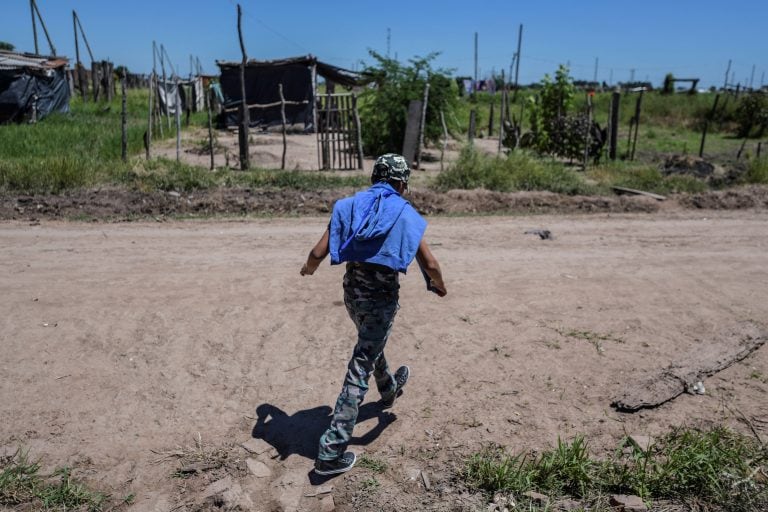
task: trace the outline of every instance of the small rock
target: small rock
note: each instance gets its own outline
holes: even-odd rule
[[[431,487],[431,484],[426,472],[422,470],[420,473],[421,479],[425,489],[429,491]]]
[[[206,498],[220,494],[232,488],[233,481],[230,475],[224,478],[214,482],[207,486],[203,492],[201,497]]]
[[[630,435],[629,438],[632,442],[638,446],[641,450],[646,451],[654,444],[654,440],[652,437],[643,435]]]
[[[644,512],[648,510],[644,502],[640,497],[633,495],[612,495],[609,499],[609,504],[614,507],[616,507],[619,511],[628,512]]]
[[[569,512],[582,509],[585,507],[579,502],[574,500],[568,499],[563,499],[565,500],[560,500],[555,503],[555,508],[562,511]]]
[[[533,491],[526,491],[523,495],[529,498],[536,503],[542,505],[546,505],[549,501],[549,496]]]
[[[325,495],[320,501],[320,512],[333,512],[335,509],[335,503],[332,495]]]
[[[266,478],[271,476],[272,472],[267,465],[258,460],[249,457],[246,461],[246,465],[249,471],[255,476],[259,478]]]
[[[170,196],[178,198],[181,194],[179,192],[173,191],[169,191],[168,194]]]
[[[273,447],[268,443],[262,439],[252,438],[241,444],[241,445],[246,451],[259,455],[268,451]]]
[[[317,495],[327,494],[332,492],[333,490],[333,486],[331,485],[323,485],[317,488]]]

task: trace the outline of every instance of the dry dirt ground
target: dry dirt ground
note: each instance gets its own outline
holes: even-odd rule
[[[488,443],[500,443],[515,452],[544,450],[562,438],[585,434],[595,455],[607,454],[625,434],[664,435],[671,427],[724,424],[752,436],[741,415],[760,428],[768,421],[768,346],[705,381],[705,395],[683,395],[659,407],[632,414],[617,413],[609,403],[629,383],[675,361],[691,349],[719,342],[721,331],[746,320],[764,326],[768,315],[768,210],[723,211],[678,209],[660,213],[431,218],[427,236],[443,266],[450,295],[443,299],[427,293],[417,272],[401,279],[401,307],[386,351],[391,365],[409,364],[412,378],[391,413],[381,412],[374,389],[364,404],[351,449],[387,466],[381,474],[363,466],[330,481],[317,481],[310,473],[318,437],[326,426],[354,343],[354,330],[342,304],[341,268],[324,264],[313,277],[298,276],[305,254],[323,231],[327,217],[131,223],[80,223],[18,220],[0,222],[0,419],[0,456],[24,447],[46,467],[69,465],[77,477],[119,499],[133,495],[132,511],[222,510],[317,511],[335,502],[336,510],[484,510],[484,497],[467,492],[456,475],[466,457]],[[547,241],[523,232],[536,228],[549,229],[555,238]]]

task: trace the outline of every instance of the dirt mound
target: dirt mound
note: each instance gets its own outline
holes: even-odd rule
[[[680,205],[686,208],[712,209],[719,210],[731,210],[755,208],[764,208],[768,207],[768,187],[762,186],[748,186],[750,187],[737,188],[719,191],[710,191],[696,194],[682,195],[677,198]]]

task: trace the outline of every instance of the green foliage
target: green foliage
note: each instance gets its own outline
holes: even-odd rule
[[[722,427],[717,427],[710,430],[676,429],[650,447],[641,447],[625,438],[611,458],[599,460],[589,456],[587,445],[581,436],[569,443],[558,440],[557,448],[543,452],[538,458],[522,455],[508,456],[499,448],[487,448],[468,459],[464,477],[470,485],[489,492],[508,491],[519,495],[531,489],[554,496],[568,495],[588,499],[608,493],[636,494],[646,499],[696,500],[728,511],[763,510],[768,506],[768,484],[754,477],[768,465],[768,449],[753,440]]]
[[[575,96],[575,88],[567,66],[561,65],[557,69],[554,80],[546,73],[541,83],[541,88],[538,96],[529,98],[529,106],[531,131],[535,136],[534,147],[541,154],[556,153],[557,149],[552,139],[552,133],[554,125],[559,118],[566,116]]]
[[[387,464],[383,461],[367,455],[363,454],[358,458],[357,466],[365,468],[370,470],[376,473],[383,473],[387,468]]]
[[[756,158],[750,161],[746,172],[743,177],[743,182],[751,184],[768,184],[768,157],[762,157],[760,158]]]
[[[645,165],[634,166],[617,163],[612,163],[589,169],[588,176],[605,189],[615,186],[630,188],[661,194],[684,193],[696,193],[704,191],[709,187],[705,182],[691,175],[675,174],[666,176],[661,173],[657,167]]]
[[[4,41],[0,41],[0,50],[14,51],[16,47],[12,44]]]
[[[674,75],[671,73],[667,73],[665,77],[663,87],[661,93],[668,95],[674,93]]]
[[[580,175],[557,162],[541,160],[523,151],[515,151],[506,156],[494,156],[478,151],[471,147],[463,148],[457,161],[436,178],[435,186],[439,190],[483,188],[501,192],[543,190],[572,195],[595,193],[594,188],[588,185]]]
[[[30,508],[36,510],[69,510],[100,511],[107,500],[107,495],[90,490],[82,484],[74,480],[71,474],[71,470],[67,468],[58,469],[49,478],[39,474],[40,466],[38,462],[30,462],[26,452],[19,450],[13,456],[0,459],[0,505],[14,507],[19,506],[26,510]]]
[[[751,135],[754,129],[758,130],[758,137],[761,137],[768,127],[768,94],[760,92],[753,92],[741,98],[735,112],[735,119],[738,124],[737,135],[740,137],[747,137]]]
[[[447,71],[432,68],[431,62],[438,56],[437,52],[424,57],[417,57],[409,61],[410,65],[403,65],[397,61],[381,55],[374,51],[369,51],[370,55],[377,61],[377,66],[369,66],[365,71],[374,77],[376,87],[362,92],[360,104],[363,146],[367,154],[376,155],[388,152],[401,152],[405,133],[408,105],[411,100],[422,100],[426,83],[430,84],[424,135],[426,141],[439,140],[443,133],[440,118],[441,109],[447,116],[454,110],[457,100],[457,92],[454,82],[449,76]]]

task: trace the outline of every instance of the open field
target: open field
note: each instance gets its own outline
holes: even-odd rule
[[[326,426],[353,343],[353,328],[341,303],[341,268],[323,265],[315,276],[300,278],[298,269],[328,220],[324,217],[124,224],[9,221],[0,223],[0,322],[3,347],[0,376],[0,456],[24,447],[48,469],[68,465],[79,479],[128,503],[118,507],[137,511],[218,510],[222,503],[254,510],[321,510],[322,496],[309,474],[318,436]],[[768,413],[768,347],[704,381],[705,395],[684,395],[657,408],[633,414],[617,413],[609,403],[630,382],[677,361],[689,350],[719,342],[721,331],[744,321],[765,325],[768,314],[768,213],[765,209],[733,211],[675,209],[654,213],[502,217],[432,218],[427,236],[445,271],[449,294],[444,300],[425,293],[418,274],[403,277],[399,312],[387,351],[391,365],[409,364],[413,373],[405,393],[390,415],[379,411],[374,390],[364,405],[352,450],[366,455],[366,463],[332,482],[336,510],[485,510],[485,497],[466,491],[456,476],[467,457],[488,443],[499,443],[516,452],[541,450],[583,434],[595,456],[609,454],[625,434],[661,436],[674,426],[705,427],[722,424],[751,436],[742,414],[765,438]],[[535,228],[550,229],[555,239],[546,241],[523,232]],[[417,476],[420,469],[429,477],[429,489]],[[239,446],[250,439],[252,454]]]

